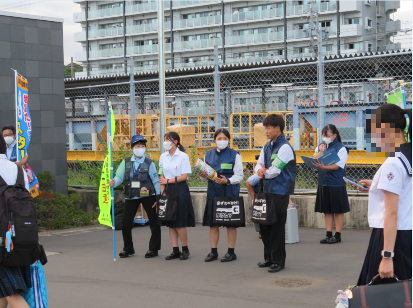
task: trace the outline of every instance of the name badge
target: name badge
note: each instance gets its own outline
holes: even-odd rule
[[[134,181],[131,183],[131,187],[134,188],[140,188],[140,182],[138,181]]]
[[[234,165],[230,164],[221,164],[221,169],[232,169],[232,166]]]
[[[140,192],[140,196],[142,197],[143,196],[149,196],[149,190],[147,188],[143,187],[142,188]]]

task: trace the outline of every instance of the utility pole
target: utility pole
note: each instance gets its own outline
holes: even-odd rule
[[[317,40],[318,66],[318,99],[319,107],[318,118],[317,139],[319,143],[322,138],[321,133],[325,125],[325,110],[326,108],[324,98],[324,65],[323,44],[323,40],[326,40],[328,37],[328,33],[319,26],[318,19],[318,12],[310,11],[310,23],[307,35],[309,35],[310,41],[310,50],[312,54],[315,50],[315,43]]]
[[[221,119],[220,98],[220,79],[219,68],[218,49],[218,45],[215,45],[214,48],[215,63],[214,80],[214,88],[215,108],[215,128],[216,130],[220,128],[221,128]]]
[[[160,114],[160,137],[159,142],[161,154],[164,152],[163,142],[163,138],[166,132],[166,121],[165,98],[165,51],[164,28],[164,1],[158,0],[158,4],[157,8],[158,10],[157,14],[158,20],[158,57],[159,89],[159,94],[160,102],[159,100]]]
[[[73,61],[73,57],[71,57],[71,78],[74,78],[75,77],[74,70]]]
[[[136,123],[135,94],[134,72],[134,68],[133,57],[130,57],[130,70],[129,68],[130,76],[130,106],[131,116],[130,125],[131,125],[130,129],[131,133],[131,137],[135,135],[136,133]]]

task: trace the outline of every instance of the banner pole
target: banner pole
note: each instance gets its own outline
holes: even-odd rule
[[[19,138],[18,127],[18,100],[17,81],[17,74],[18,76],[17,70],[13,70],[14,72],[15,93],[15,117],[16,137],[17,143]],[[17,161],[20,161],[19,156],[19,154],[18,145],[16,151],[17,157]]]
[[[113,140],[111,123],[112,119],[112,108],[110,100],[108,103],[109,109],[109,144],[110,164],[110,179],[113,179],[113,166],[112,147],[112,142]],[[113,241],[113,247],[114,261],[116,261],[116,252],[115,231],[115,225],[114,204],[114,188],[115,187],[111,186],[111,199],[112,217],[112,221]]]

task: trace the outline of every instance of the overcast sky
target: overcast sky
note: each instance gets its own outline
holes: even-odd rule
[[[55,17],[64,19],[64,24],[63,28],[64,34],[64,58],[65,64],[70,63],[70,58],[77,52],[81,51],[81,47],[80,43],[74,42],[74,32],[81,32],[81,25],[73,23],[73,13],[80,12],[80,5],[70,0],[51,1],[47,0],[0,0],[0,11],[7,11],[18,12],[28,14],[47,16]],[[412,25],[412,1],[401,1],[401,8],[394,15],[394,19],[400,19],[402,22],[401,27],[411,29]],[[395,41],[397,42],[401,42],[403,48],[412,48],[412,32],[408,32],[405,36],[403,32]]]

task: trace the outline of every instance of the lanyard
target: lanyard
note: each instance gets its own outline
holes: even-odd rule
[[[139,168],[141,164],[137,164],[139,165],[135,168],[135,163],[134,165],[134,175],[136,176],[139,172]]]

